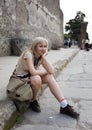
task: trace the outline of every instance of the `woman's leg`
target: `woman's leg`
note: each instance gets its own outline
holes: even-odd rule
[[[30,78],[32,86],[33,93],[33,97],[32,100],[36,100],[37,98],[37,94],[42,84],[42,81],[40,76],[36,75],[37,76],[31,76]]]
[[[42,81],[43,83],[47,83],[52,93],[60,103],[64,98],[64,97],[60,88],[53,75],[48,74],[42,77]]]
[[[66,100],[65,100],[60,88],[55,79],[53,76],[53,75],[48,74],[42,77],[42,82],[44,83],[48,83],[48,85],[51,91],[56,98],[60,103],[60,113],[61,113],[65,114],[74,118],[78,118],[79,117],[79,113],[75,112],[74,108],[73,110],[72,108],[69,104],[68,105]]]
[[[33,111],[37,112],[41,112],[40,106],[37,100],[37,95],[40,88],[42,84],[42,81],[40,76],[36,75],[37,76],[31,76],[30,78],[32,86],[33,93],[33,97],[31,102],[30,103],[30,107]]]

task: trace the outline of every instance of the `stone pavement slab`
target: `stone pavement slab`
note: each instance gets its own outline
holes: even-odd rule
[[[66,128],[64,127],[60,128],[58,127],[45,125],[35,125],[37,126],[31,125],[22,125],[22,126],[17,128],[16,130],[62,130],[60,129],[65,130],[79,130],[77,129]]]
[[[57,79],[57,81],[61,86],[65,96],[71,104],[75,104],[72,106],[76,106],[77,107],[80,114],[80,117],[78,122],[77,125],[80,130],[91,130],[92,128],[92,49],[90,49],[90,51],[81,50],[75,58],[68,64],[67,68],[62,71],[59,75]]]

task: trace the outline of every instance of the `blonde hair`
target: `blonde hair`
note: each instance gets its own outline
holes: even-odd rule
[[[32,43],[30,49],[26,47],[25,47],[23,52],[21,53],[20,57],[24,57],[23,56],[27,51],[31,51],[32,54],[35,54],[36,52],[36,46],[41,43],[44,43],[44,41],[47,45],[47,49],[48,47],[48,42],[45,38],[41,37],[36,37]]]
[[[48,42],[45,38],[41,37],[36,37],[32,43],[31,46],[31,50],[33,54],[36,53],[36,49],[35,51],[37,45],[41,43],[44,43],[44,41],[47,45],[48,48]]]

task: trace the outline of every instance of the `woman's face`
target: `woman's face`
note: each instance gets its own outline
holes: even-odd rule
[[[36,54],[38,57],[41,56],[46,53],[47,49],[47,43],[43,42],[44,43],[40,43],[37,45],[35,51],[36,49]]]

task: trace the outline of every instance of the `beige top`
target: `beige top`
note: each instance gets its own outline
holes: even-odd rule
[[[33,63],[36,62],[34,60],[34,56],[30,51],[26,51],[25,53],[21,55],[18,61],[18,64],[16,66],[15,74],[19,76],[20,75],[25,75],[29,73],[29,71],[26,63],[26,59],[32,59]],[[35,68],[38,69],[39,69],[40,63],[41,65],[41,60],[39,60],[38,63]]]

